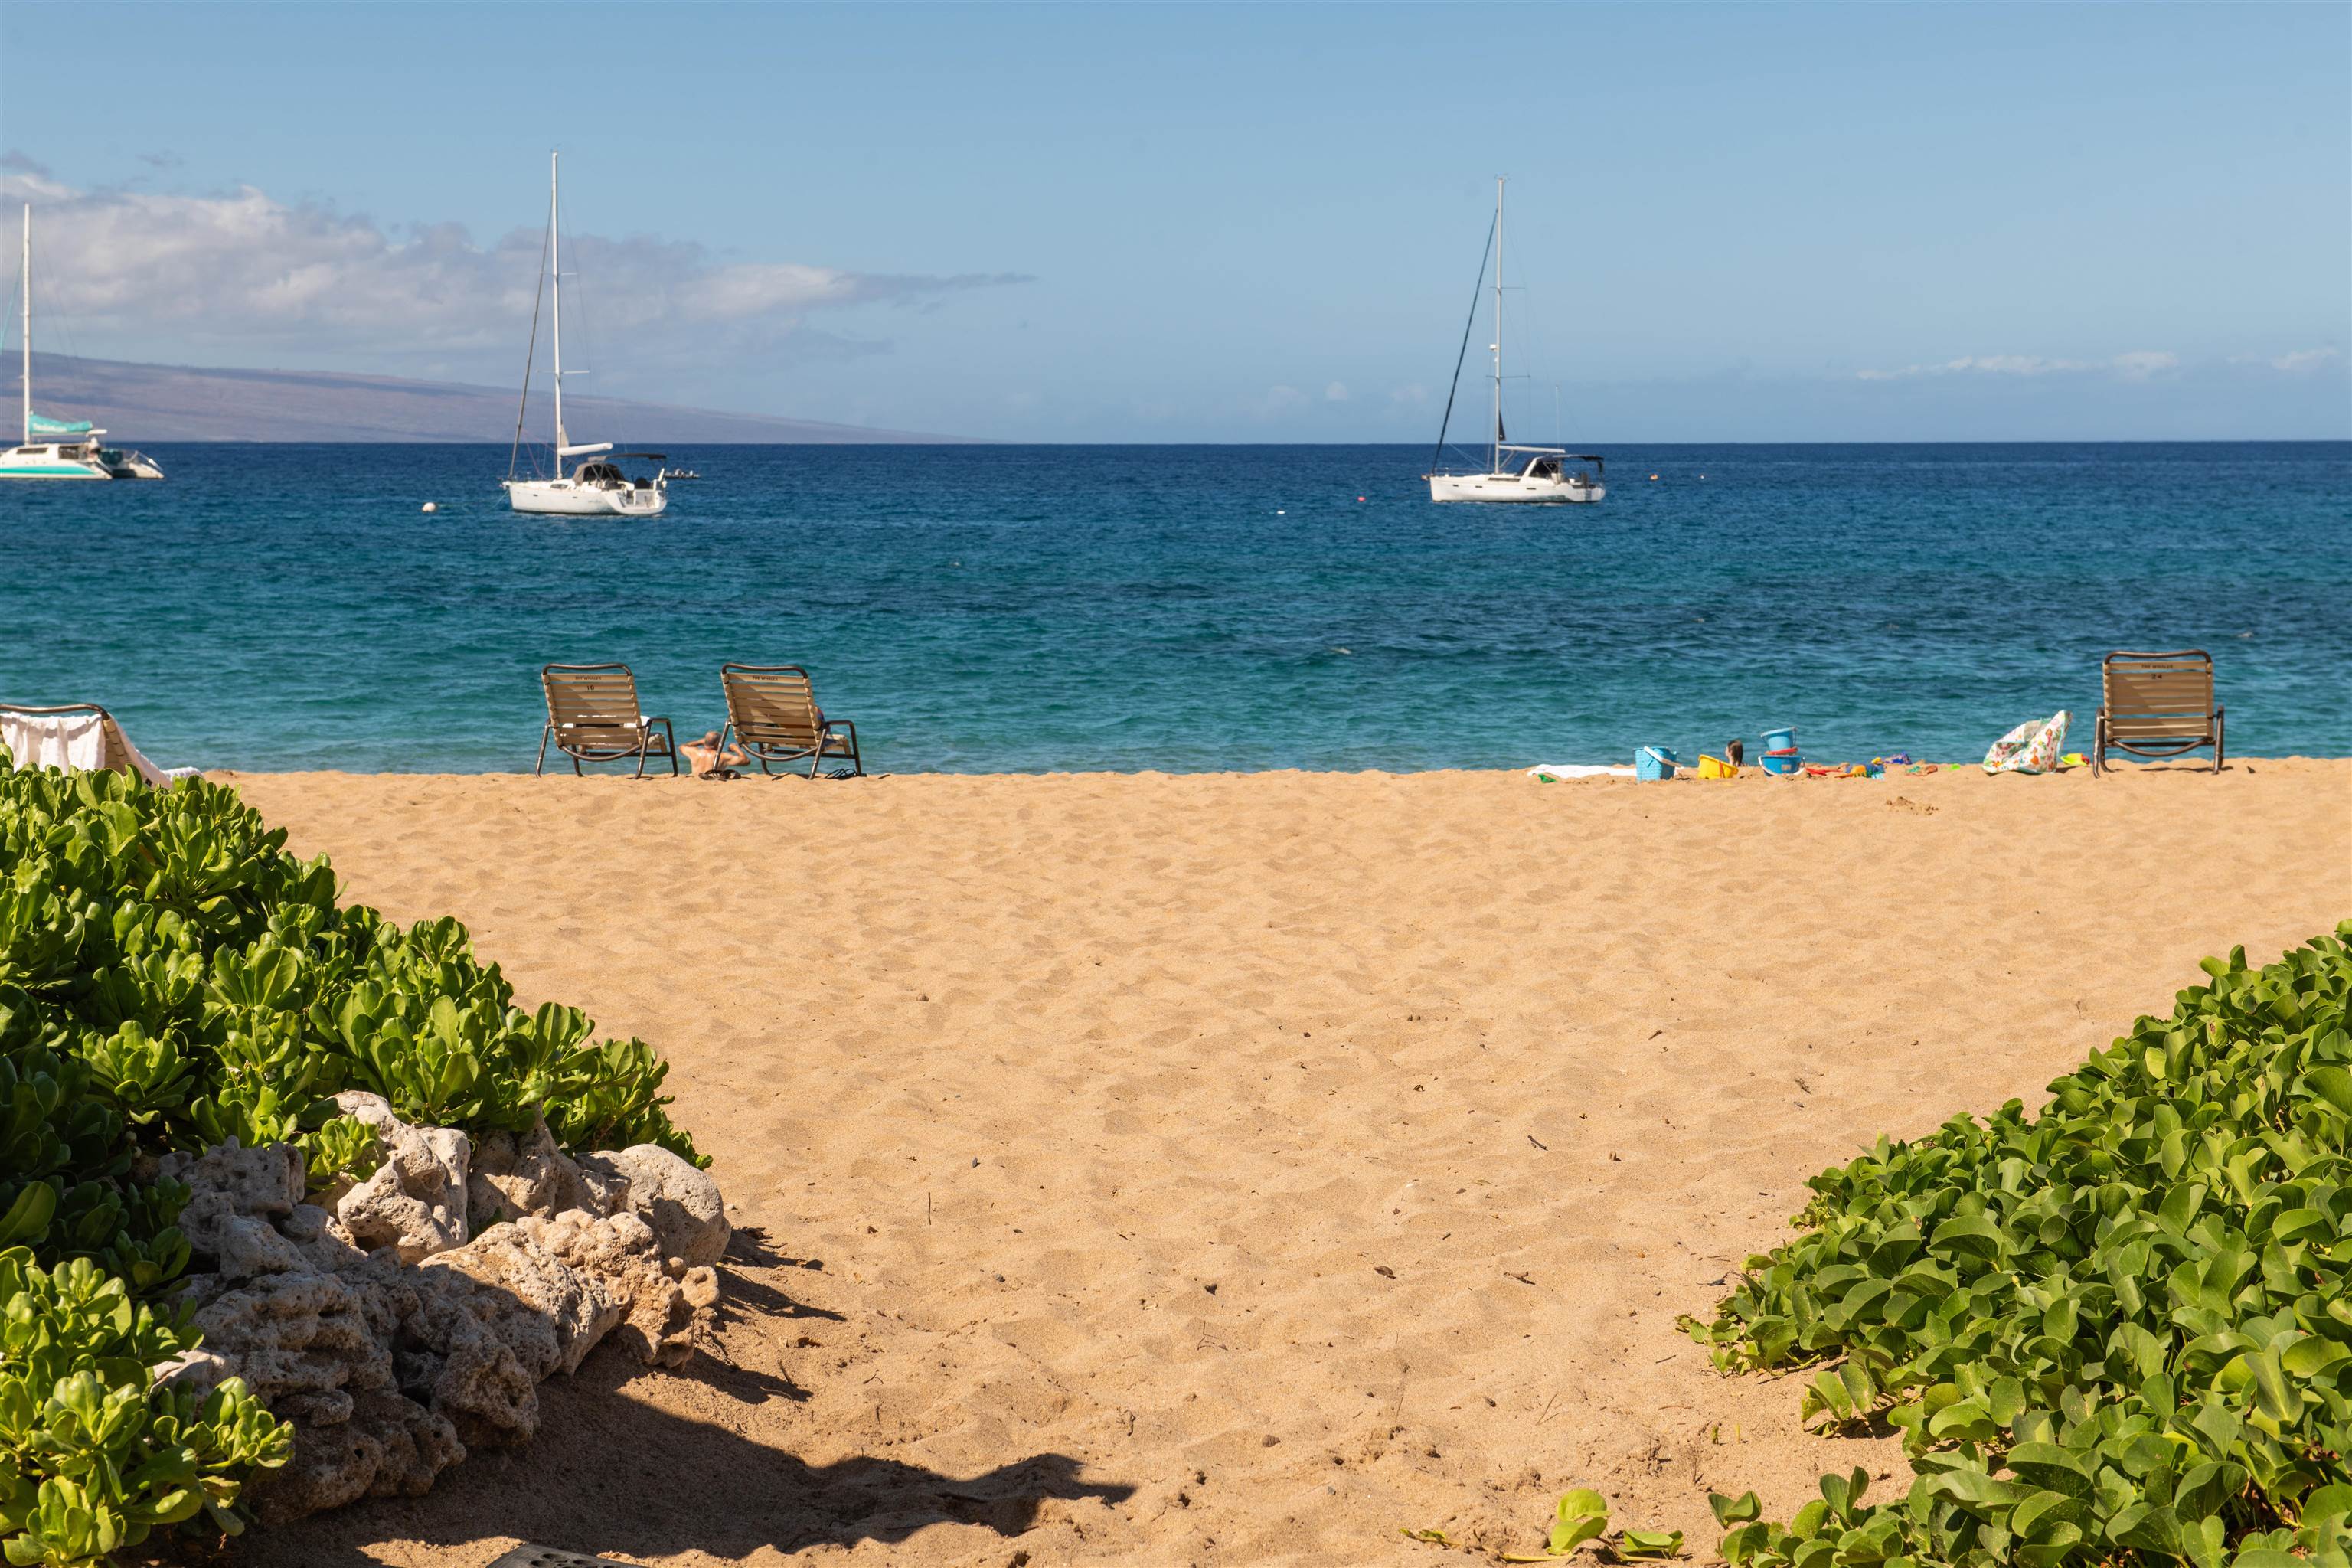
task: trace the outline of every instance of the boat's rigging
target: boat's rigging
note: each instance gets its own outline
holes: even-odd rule
[[[1482,258],[1478,286],[1467,313],[1431,472],[1426,476],[1433,501],[1598,501],[1605,494],[1598,457],[1567,452],[1563,447],[1512,442],[1508,429],[1505,382],[1536,383],[1534,376],[1523,373],[1506,375],[1503,363],[1506,315],[1504,201],[1506,179],[1496,179],[1496,209]],[[1467,342],[1486,285],[1486,257],[1491,253],[1493,264],[1492,412],[1488,454],[1481,469],[1466,473],[1443,469],[1453,410],[1458,400],[1460,373],[1466,361]],[[1568,472],[1570,462],[1591,463],[1591,472]],[[1528,417],[1529,393],[1522,392],[1523,415]]]
[[[502,484],[513,511],[546,515],[658,515],[667,508],[667,470],[647,479],[630,479],[615,466],[620,459],[635,457],[667,461],[660,454],[615,452],[612,441],[575,442],[566,424],[563,404],[564,380],[578,372],[566,370],[563,340],[563,269],[558,155],[551,153],[549,216],[526,364],[523,395],[509,458],[509,474]],[[528,415],[528,391],[536,359],[536,334],[543,301],[551,332],[553,471],[549,479],[515,477]],[[581,459],[567,472],[566,462]]]
[[[1452,409],[1457,395],[1460,371],[1466,359],[1466,350],[1480,298],[1484,294],[1488,257],[1492,254],[1496,226],[1490,223],[1490,232],[1481,250],[1481,261],[1457,355],[1457,364],[1449,387],[1449,395],[1433,461],[1433,468],[1442,464]]]
[[[38,351],[48,355],[51,361],[47,375],[53,382],[57,373],[56,360],[60,357],[79,359],[81,347],[74,316],[61,302],[63,296],[48,268],[46,257],[37,253],[19,268],[17,290],[11,295],[5,327],[0,327],[0,350],[11,346],[26,302],[23,296],[27,292],[37,293],[41,305],[43,337],[57,346]]]
[[[547,261],[548,249],[552,238],[553,226],[551,222],[542,237],[542,252],[539,266],[534,299],[534,308],[520,403],[513,444],[510,447],[509,479],[512,479],[515,475],[527,411],[530,378],[535,361],[536,333],[546,287]]]

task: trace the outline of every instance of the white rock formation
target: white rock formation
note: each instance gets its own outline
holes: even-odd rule
[[[292,1461],[257,1479],[248,1495],[261,1519],[273,1524],[366,1496],[419,1495],[470,1447],[527,1442],[539,1429],[538,1382],[572,1370],[607,1337],[651,1364],[684,1363],[719,1296],[713,1261],[727,1239],[716,1186],[687,1163],[649,1145],[575,1163],[554,1144],[542,1121],[523,1136],[490,1135],[475,1161],[462,1132],[401,1123],[380,1096],[338,1095],[341,1106],[375,1128],[384,1164],[327,1208],[306,1202],[303,1160],[290,1145],[165,1156],[158,1169],[193,1188],[180,1225],[203,1268],[182,1287],[205,1341],[156,1375],[201,1389],[237,1375],[296,1432]]]
[[[465,1134],[451,1128],[414,1127],[399,1121],[382,1096],[353,1090],[333,1097],[341,1110],[375,1129],[382,1163],[371,1176],[344,1193],[336,1204],[336,1215],[357,1245],[370,1251],[387,1246],[396,1248],[401,1262],[411,1263],[466,1241],[467,1235],[467,1171],[469,1146]]]
[[[716,1265],[732,1235],[719,1189],[708,1174],[678,1155],[654,1144],[639,1144],[616,1152],[599,1152],[583,1162],[583,1168],[609,1170],[626,1179],[625,1205],[650,1226],[665,1258],[680,1258],[688,1267]]]

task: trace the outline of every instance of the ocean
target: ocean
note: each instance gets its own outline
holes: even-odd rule
[[[694,736],[724,721],[718,668],[727,660],[807,666],[827,712],[856,721],[870,771],[1424,769],[1628,762],[1643,743],[1696,755],[1786,724],[1811,759],[1972,759],[2017,722],[2071,710],[2074,746],[2088,746],[2105,651],[2202,647],[2214,655],[2233,755],[2352,755],[2352,443],[1641,446],[1609,450],[1609,499],[1596,507],[1432,506],[1421,481],[1430,453],[1415,447],[712,447],[670,453],[702,477],[676,486],[667,515],[644,521],[515,517],[497,488],[509,455],[489,446],[148,445],[167,482],[0,485],[0,700],[103,702],[159,763],[261,770],[514,771],[530,768],[544,719],[537,672],[547,662],[625,661],[646,708]]]

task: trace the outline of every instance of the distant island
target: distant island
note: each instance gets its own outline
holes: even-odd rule
[[[515,389],[350,373],[205,368],[136,363],[36,353],[34,374],[46,413],[93,421],[124,441],[421,442],[506,442],[514,435],[517,403]],[[566,394],[566,426],[606,434],[624,445],[953,443],[956,437],[807,420],[714,411]],[[537,436],[547,438],[541,414]]]

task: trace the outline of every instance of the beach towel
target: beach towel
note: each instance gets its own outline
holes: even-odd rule
[[[201,776],[201,769],[185,766],[163,770],[153,763],[133,745],[117,724],[116,733],[124,753],[142,778],[152,786],[157,788],[170,788],[181,780]]]
[[[99,769],[103,766],[105,752],[104,716],[94,711],[62,714],[0,713],[0,742],[5,742],[18,769],[58,769],[70,772]]]
[[[2031,721],[2019,725],[1995,742],[1986,754],[1982,766],[1988,774],[2005,773],[2040,773],[2057,771],[2064,738],[2071,721],[2071,712],[2063,710],[2046,721]]]
[[[1636,777],[1636,769],[1627,766],[1577,764],[1541,764],[1527,770],[1528,775],[1545,782],[1600,776],[1619,777]]]
[[[0,744],[5,744],[19,769],[54,768],[68,772],[103,770],[105,763],[109,727],[133,770],[152,787],[168,788],[183,779],[200,776],[201,770],[191,767],[161,769],[136,748],[110,716],[90,711],[53,714],[33,714],[0,711]]]

